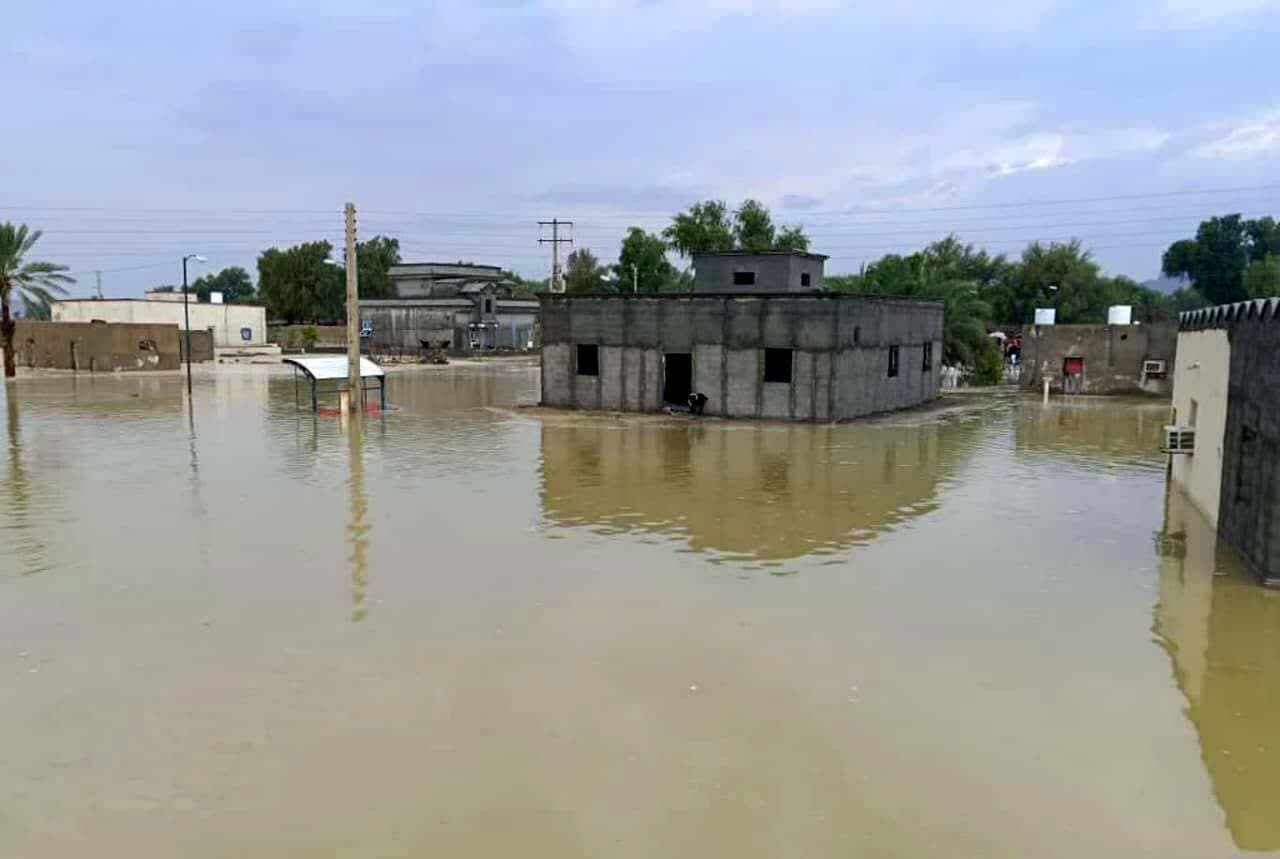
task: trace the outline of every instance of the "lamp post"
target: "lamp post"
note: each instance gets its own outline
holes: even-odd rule
[[[183,278],[183,293],[185,340],[185,349],[188,395],[190,401],[192,397],[191,345],[188,300],[188,261],[193,260],[200,263],[206,262],[206,258],[198,254],[189,254],[182,257]]]

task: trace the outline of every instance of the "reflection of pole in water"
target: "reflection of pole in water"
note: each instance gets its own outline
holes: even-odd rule
[[[362,422],[359,412],[352,412],[348,421],[344,412],[343,421],[347,432],[350,475],[348,483],[350,502],[350,519],[348,527],[348,535],[351,543],[352,621],[361,622],[367,614],[366,602],[368,585],[368,536],[370,528],[367,520],[368,501],[364,486]]]
[[[5,481],[7,508],[11,515],[19,537],[14,543],[16,551],[26,562],[26,574],[41,572],[45,567],[45,547],[32,532],[30,518],[31,510],[30,483],[24,466],[18,407],[13,384],[5,385],[8,473]]]

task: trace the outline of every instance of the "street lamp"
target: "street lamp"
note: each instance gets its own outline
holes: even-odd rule
[[[192,397],[191,345],[188,300],[188,261],[203,263],[207,261],[204,256],[197,254],[191,254],[182,256],[183,278],[183,293],[185,336],[185,346],[187,373],[188,396],[190,401]]]

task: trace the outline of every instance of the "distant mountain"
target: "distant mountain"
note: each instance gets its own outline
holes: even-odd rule
[[[1190,286],[1190,279],[1183,277],[1162,277],[1155,279],[1146,281],[1141,284],[1144,287],[1155,290],[1164,294],[1170,294],[1181,288]]]

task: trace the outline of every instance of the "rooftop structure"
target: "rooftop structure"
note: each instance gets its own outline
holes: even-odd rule
[[[825,255],[796,251],[776,251],[756,252],[733,251],[725,252],[694,254],[692,258],[695,275],[694,293],[788,293],[818,291],[823,290]]]

